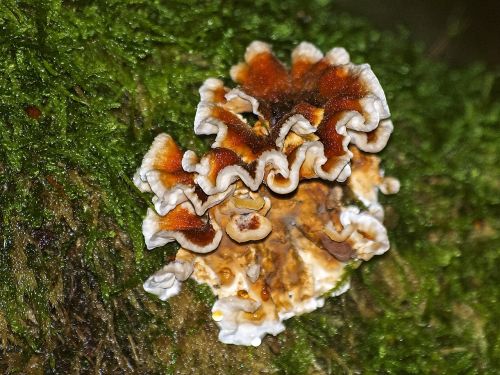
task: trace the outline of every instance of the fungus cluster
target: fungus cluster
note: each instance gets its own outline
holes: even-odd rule
[[[383,222],[383,210],[377,199],[378,191],[386,194],[398,192],[399,184],[396,179],[384,177],[377,157],[372,155],[385,147],[393,128],[384,92],[369,65],[354,65],[343,48],[334,48],[325,55],[310,43],[300,43],[292,53],[292,64],[290,70],[274,56],[269,45],[256,41],[247,48],[244,62],[232,67],[230,75],[239,86],[229,89],[219,79],[207,79],[199,90],[201,98],[193,125],[195,134],[216,136],[211,149],[200,157],[192,151],[183,151],[168,134],[157,136],[133,179],[139,189],[153,193],[154,210],[150,208],[143,223],[143,232],[148,250],[176,240],[181,246],[175,260],[150,277],[144,284],[144,288],[164,300],[179,293],[182,282],[190,277],[210,286],[217,298],[212,310],[212,318],[220,328],[219,339],[225,343],[258,346],[266,333],[276,335],[284,330],[283,321],[293,316],[311,311],[323,306],[325,297],[340,294],[349,288],[347,269],[388,250],[389,242]]]

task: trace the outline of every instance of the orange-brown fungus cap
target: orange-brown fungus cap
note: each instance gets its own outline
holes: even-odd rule
[[[209,220],[208,215],[201,217],[196,214],[189,203],[186,202],[176,207],[163,216],[157,215],[153,210],[149,209],[148,214],[143,223],[143,232],[146,240],[146,244],[149,249],[161,246],[175,239],[178,242],[184,247],[193,251],[204,253],[214,250],[220,242],[221,233],[217,225]]]
[[[234,89],[224,89],[221,81],[210,79],[200,89],[201,101],[198,106],[194,130],[198,134],[216,134],[213,147],[230,149],[240,157],[227,166],[225,184],[219,184],[213,175],[223,172],[199,167],[197,181],[208,195],[225,190],[230,183],[240,178],[251,190],[256,190],[263,181],[275,192],[282,193],[293,191],[301,179],[318,177],[329,180],[345,180],[350,172],[349,162],[352,156],[347,146],[353,140],[360,148],[369,151],[383,147],[392,129],[392,123],[387,119],[390,115],[384,93],[369,65],[352,65],[346,50],[336,47],[325,55],[310,43],[302,43],[292,52],[292,66],[290,70],[274,56],[269,45],[261,42],[253,42],[247,49],[244,62],[231,68],[231,76],[240,86]],[[299,166],[288,162],[291,152],[298,153]],[[245,172],[252,163],[255,169],[254,178],[249,178]],[[217,99],[221,92],[226,92],[225,101]],[[293,140],[297,147],[285,147]],[[383,120],[383,125],[379,131],[377,126]],[[307,165],[301,174],[301,164]]]

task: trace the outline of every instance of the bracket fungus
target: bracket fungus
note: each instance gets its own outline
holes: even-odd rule
[[[244,62],[232,67],[230,75],[239,86],[230,89],[221,80],[210,78],[202,85],[194,125],[195,134],[216,136],[211,149],[199,158],[193,151],[182,151],[170,136],[163,134],[157,136],[134,177],[134,182],[141,191],[152,192],[155,210],[149,209],[143,224],[143,233],[149,250],[175,240],[180,244],[176,259],[147,280],[143,288],[163,299],[178,294],[182,281],[189,277],[210,286],[217,298],[212,310],[212,317],[220,329],[220,342],[242,345],[259,345],[266,334],[276,335],[284,330],[283,320],[322,307],[326,297],[341,294],[349,288],[347,270],[388,250],[389,242],[383,222],[383,209],[377,198],[378,193],[396,193],[400,187],[397,179],[384,177],[377,156],[367,154],[384,149],[393,128],[384,92],[369,65],[353,64],[344,48],[334,48],[325,55],[311,43],[300,43],[292,53],[292,64],[290,70],[275,57],[268,44],[256,40],[247,47]],[[348,203],[354,199],[361,208]]]

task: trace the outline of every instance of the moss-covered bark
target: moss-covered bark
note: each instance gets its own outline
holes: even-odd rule
[[[5,373],[190,373],[378,373],[490,373],[500,366],[500,343],[496,323],[500,318],[499,260],[500,152],[500,113],[498,76],[478,66],[456,71],[429,59],[403,35],[378,32],[362,21],[336,11],[335,5],[325,1],[293,2],[240,1],[236,3],[137,0],[131,1],[3,1],[0,5],[0,235],[0,372]],[[346,46],[355,62],[370,62],[385,88],[396,128],[382,159],[388,174],[401,178],[402,192],[385,200],[392,239],[392,251],[355,271],[351,292],[329,301],[324,309],[288,321],[288,331],[276,338],[268,338],[260,348],[225,346],[217,342],[217,329],[209,318],[211,293],[192,283],[178,296],[165,304],[142,292],[141,282],[175,253],[174,245],[145,253],[140,227],[148,201],[131,186],[130,178],[156,133],[168,131],[184,146],[200,150],[207,145],[191,133],[199,85],[210,75],[227,79],[229,66],[239,61],[247,44],[256,38],[270,41],[283,59],[299,41],[310,40],[325,50],[337,45]]]

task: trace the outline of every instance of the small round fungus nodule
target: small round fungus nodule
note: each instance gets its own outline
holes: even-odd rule
[[[217,298],[212,310],[212,318],[220,329],[219,341],[230,344],[259,346],[266,334],[277,335],[285,329],[284,320],[323,307],[326,296],[337,296],[349,289],[348,266],[381,254],[389,249],[387,231],[383,224],[383,208],[378,201],[378,193],[391,194],[399,191],[399,182],[391,177],[384,177],[377,156],[369,155],[384,148],[393,129],[385,94],[370,66],[352,64],[347,50],[337,47],[324,54],[311,43],[302,42],[292,51],[292,64],[289,68],[276,58],[269,44],[255,41],[248,46],[243,62],[231,67],[230,75],[238,87],[228,89],[220,79],[209,78],[202,84],[194,124],[194,134],[214,136],[212,148],[204,155],[182,150],[168,134],[157,136],[133,179],[140,191],[152,193],[155,210],[149,209],[142,229],[149,250],[176,240],[181,246],[175,260],[150,277],[144,284],[145,290],[166,299],[179,293],[182,282],[189,277],[210,287]],[[345,202],[354,196],[360,207]]]

